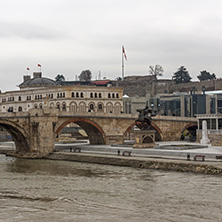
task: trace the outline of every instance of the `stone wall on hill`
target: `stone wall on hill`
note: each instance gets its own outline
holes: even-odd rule
[[[202,88],[205,87],[205,91],[222,90],[222,79],[210,80],[199,82],[200,81],[189,82],[191,83],[175,84],[174,80],[166,79],[157,79],[155,76],[149,75],[145,76],[129,76],[125,77],[123,81],[113,81],[113,85],[116,86],[123,87],[124,89],[124,94],[125,94],[131,97],[136,96],[145,96],[149,93],[152,97],[153,96],[159,93],[166,93],[183,92],[187,92],[189,93],[190,91],[195,89],[196,92],[200,92],[204,89]]]

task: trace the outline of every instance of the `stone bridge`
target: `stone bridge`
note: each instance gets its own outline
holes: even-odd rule
[[[38,157],[42,157],[54,151],[55,140],[62,128],[71,123],[77,123],[87,134],[91,145],[92,144],[122,144],[127,135],[132,132],[131,130],[135,125],[135,121],[138,116],[129,114],[121,114],[117,116],[111,113],[82,113],[74,114],[71,112],[62,112],[55,109],[44,108],[42,109],[33,109],[28,112],[4,113],[0,113],[0,126],[6,129],[11,135],[15,143],[17,154],[21,156]],[[182,132],[186,129],[194,127],[197,127],[197,120],[193,118],[172,117],[166,116],[157,116],[153,118],[152,129],[156,130],[156,139],[166,141],[175,140],[179,140]]]

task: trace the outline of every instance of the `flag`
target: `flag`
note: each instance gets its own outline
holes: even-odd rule
[[[38,67],[41,67],[41,64],[38,64]]]
[[[27,66],[27,70],[31,70],[28,68]]]
[[[127,57],[125,51],[124,46],[122,46],[122,53],[123,53],[126,60],[127,60]]]

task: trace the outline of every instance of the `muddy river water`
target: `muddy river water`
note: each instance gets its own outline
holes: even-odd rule
[[[222,177],[207,175],[158,171],[143,169],[92,164],[61,161],[39,160],[27,160],[17,159],[0,155],[0,221],[9,222],[16,222],[21,221],[26,222],[49,221],[58,222],[71,221],[78,222],[91,221],[112,222],[125,221],[129,222],[160,221],[190,221],[222,221]]]

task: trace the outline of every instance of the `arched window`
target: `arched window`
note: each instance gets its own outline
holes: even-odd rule
[[[42,104],[40,102],[39,107],[41,110],[42,108]]]
[[[70,105],[70,111],[75,113],[76,111],[77,113],[77,104],[75,102],[71,102]]]
[[[75,97],[75,95],[73,91],[71,94],[71,97]]]
[[[54,108],[54,103],[52,101],[50,104],[50,108]]]
[[[56,109],[60,110],[60,103],[57,103],[56,105]]]
[[[109,92],[108,94],[108,98],[111,98],[111,94]]]
[[[113,111],[113,107],[112,103],[107,103],[106,108],[106,112],[108,113],[112,113]]]
[[[63,92],[63,98],[65,98],[65,92]]]
[[[99,94],[99,98],[102,98],[102,94],[100,92]]]
[[[119,94],[117,92],[116,94],[116,98],[119,98]]]
[[[38,105],[36,104],[34,104],[34,108],[37,109],[38,107]]]
[[[113,92],[112,94],[112,98],[115,98],[115,94]]]
[[[76,97],[78,98],[79,97],[79,93],[77,91],[76,93]]]
[[[61,92],[59,97],[62,98],[63,94]]]
[[[19,113],[20,112],[22,112],[22,107],[20,105],[18,108]]]
[[[98,112],[103,112],[103,104],[101,103],[99,103],[97,107],[98,107]]]
[[[114,108],[114,113],[117,114],[121,113],[121,104],[119,103],[115,103]]]
[[[66,103],[64,101],[62,104],[62,111],[66,111]]]
[[[53,98],[53,94],[51,94],[51,98]]]
[[[21,96],[19,96],[18,99],[18,101],[21,101]]]
[[[93,93],[90,93],[90,98],[93,98]]]
[[[59,93],[57,93],[57,98],[59,98]]]
[[[79,111],[82,112],[86,112],[86,104],[83,102],[82,101],[79,105]]]
[[[95,93],[95,98],[97,98],[97,93]]]
[[[89,109],[93,111],[94,109],[94,104],[90,104]]]
[[[83,98],[84,96],[83,92],[81,92],[81,96],[79,97]]]

